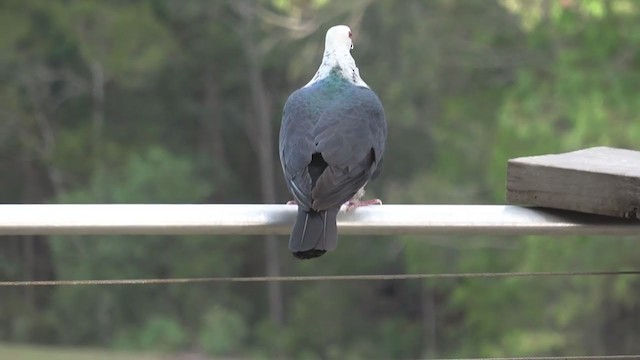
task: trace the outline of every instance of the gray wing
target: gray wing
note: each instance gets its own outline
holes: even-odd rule
[[[352,198],[358,190],[364,186],[378,169],[381,163],[385,147],[387,132],[387,126],[382,105],[374,92],[367,88],[361,87],[354,87],[340,101],[324,113],[317,126],[314,139],[317,151],[321,153],[328,165],[326,169],[318,179],[312,191],[313,208],[324,209],[339,205]]]
[[[358,190],[366,184],[379,167],[384,153],[387,129],[382,106],[374,92],[367,88],[352,86],[336,101],[331,103],[321,112],[315,112],[305,101],[305,97],[295,93],[287,100],[280,136],[280,154],[287,183],[296,200],[305,207],[320,210],[336,207],[353,197]],[[314,180],[309,174],[309,167],[314,153],[320,153],[326,165],[323,172]]]
[[[307,210],[312,207],[311,192],[311,179],[307,171],[314,149],[312,131],[320,113],[313,111],[309,103],[311,94],[308,88],[302,88],[291,94],[285,103],[279,137],[279,153],[282,167],[287,186],[299,205]]]

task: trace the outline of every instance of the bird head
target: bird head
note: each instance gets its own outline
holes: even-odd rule
[[[352,35],[351,31],[349,27],[345,25],[339,25],[331,27],[326,33],[325,46],[325,50],[328,51],[334,50],[337,51],[350,51],[353,47]]]

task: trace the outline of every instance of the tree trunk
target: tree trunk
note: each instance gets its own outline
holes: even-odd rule
[[[425,282],[422,282],[421,287],[421,297],[423,321],[424,345],[424,355],[427,358],[436,358],[438,353],[437,344],[436,310],[435,295],[433,291]]]
[[[105,76],[102,64],[99,61],[95,60],[90,63],[91,75],[91,81],[92,87],[91,91],[92,107],[92,137],[93,167],[94,165],[93,174],[99,176],[102,169],[103,153],[102,155],[105,117],[104,111],[105,93],[104,89],[105,85]]]
[[[271,204],[276,202],[275,179],[275,169],[273,135],[271,124],[272,110],[268,97],[261,70],[261,65],[252,40],[248,39],[246,46],[249,68],[249,78],[251,93],[257,128],[255,143],[255,148],[258,159],[262,202]],[[279,282],[269,282],[268,286],[270,317],[277,324],[284,324],[284,317],[282,287]],[[265,253],[266,271],[268,276],[280,276],[280,271],[277,238],[269,234],[265,239]]]
[[[221,114],[220,97],[218,84],[216,80],[216,68],[212,65],[208,65],[204,70],[204,78],[203,107],[202,116],[200,117],[199,148],[200,153],[212,160],[215,167],[219,169],[229,169],[224,142],[223,130]],[[220,185],[214,195],[213,201],[223,201],[225,184],[229,178],[228,174],[216,172],[212,179],[213,182]]]
[[[26,281],[41,280],[55,280],[55,272],[48,238],[43,236],[17,236],[8,238],[16,243],[16,253],[14,258],[21,267],[22,279]],[[32,149],[24,148],[22,155],[22,173],[23,185],[21,199],[22,203],[41,203],[50,195],[41,180],[43,171],[31,153]],[[43,334],[39,332],[41,328],[39,323],[41,319],[37,315],[39,311],[47,306],[51,297],[52,289],[38,289],[31,286],[27,286],[22,288],[22,310],[29,314],[25,318],[29,319],[27,332],[30,340],[38,341]]]
[[[23,151],[22,173],[24,184],[22,199],[24,203],[35,203],[37,199],[37,173],[33,163],[33,159],[29,156],[27,148]],[[34,280],[34,265],[35,267],[33,236],[18,237],[13,240],[21,242],[22,273],[23,280]],[[34,288],[30,286],[24,287],[23,298],[24,304],[31,317],[35,314],[35,305]]]
[[[205,136],[202,140],[201,145],[205,153],[211,156],[214,161],[222,167],[226,167],[226,153],[223,140],[222,126],[220,112],[221,114],[220,98],[218,84],[216,80],[216,70],[212,64],[205,68],[204,99],[204,108],[203,115],[201,119],[201,125],[204,131]]]

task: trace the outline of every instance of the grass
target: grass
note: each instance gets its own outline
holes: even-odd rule
[[[27,345],[5,344],[0,344],[0,359],[25,360],[38,360],[42,359],[53,360],[139,360],[165,360],[168,358],[163,356],[143,353],[143,354],[94,349],[54,347]]]

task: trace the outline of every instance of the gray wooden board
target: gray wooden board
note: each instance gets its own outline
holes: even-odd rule
[[[506,196],[507,203],[555,208],[597,214],[630,218],[640,218],[640,151],[603,147],[595,147],[573,152],[516,158],[508,161],[507,168],[507,189]]]

